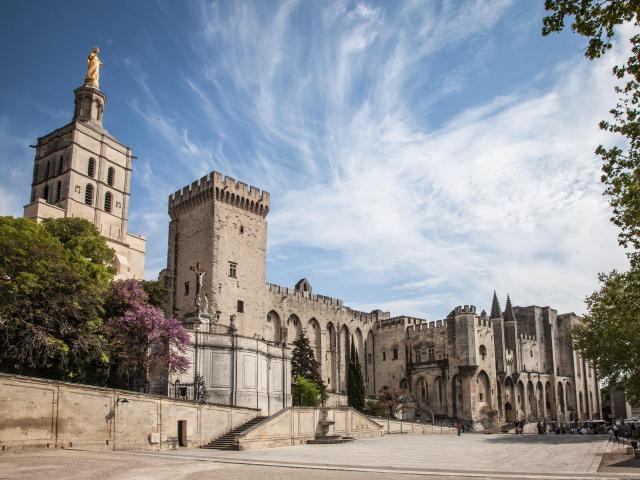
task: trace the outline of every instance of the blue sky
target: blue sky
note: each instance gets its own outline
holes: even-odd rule
[[[614,102],[611,66],[624,57],[623,42],[600,61],[588,63],[582,55],[585,41],[569,33],[541,38],[542,2],[497,0],[454,2],[291,1],[77,2],[5,0],[0,18],[0,66],[0,215],[19,215],[28,201],[35,139],[68,122],[72,117],[73,89],[82,83],[88,49],[97,44],[102,50],[101,86],[107,97],[104,126],[139,157],[134,164],[129,231],[147,236],[146,276],[153,279],[166,262],[167,195],[214,169],[270,192],[268,281],[290,286],[306,276],[317,293],[343,298],[348,305],[365,310],[377,308],[434,319],[444,317],[456,304],[473,304],[488,310],[494,288],[503,302],[508,291],[516,305],[539,304],[582,314],[584,297],[596,288],[596,273],[626,266],[599,182],[599,161],[592,153],[599,142],[610,141],[596,126]]]

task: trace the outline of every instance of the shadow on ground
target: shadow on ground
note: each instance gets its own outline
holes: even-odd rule
[[[563,435],[551,434],[544,435],[530,434],[521,435],[509,434],[494,434],[492,435],[486,435],[486,440],[491,443],[520,444],[524,443],[533,444],[570,444],[597,443],[608,439],[608,435],[581,435],[567,434]]]
[[[609,467],[616,467],[633,468],[640,469],[640,458],[631,458],[620,462],[614,463],[607,465]]]

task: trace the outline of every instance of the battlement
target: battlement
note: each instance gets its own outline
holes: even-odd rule
[[[463,306],[456,306],[448,316],[449,317],[453,317],[462,314],[476,314],[476,306],[474,305],[465,305]]]
[[[371,323],[385,317],[389,318],[389,312],[384,312],[380,310],[375,310],[371,312],[365,312],[356,310],[349,307],[345,307],[343,300],[327,296],[316,294],[306,291],[282,286],[275,284],[267,283],[268,290],[273,293],[284,296],[292,297],[299,301],[308,302],[319,303],[339,308],[344,308],[351,319],[364,323]]]
[[[417,333],[421,331],[435,330],[440,329],[446,328],[447,324],[446,320],[429,321],[418,319],[422,321],[420,322],[408,327],[408,331],[411,333]]]
[[[269,213],[270,193],[238,181],[233,178],[214,171],[177,191],[169,196],[169,213],[172,218],[176,214],[189,209],[196,205],[213,198],[217,200],[251,212],[264,218]]]
[[[409,327],[406,329],[412,329],[416,326],[420,325],[426,322],[426,320],[414,317],[402,316],[398,316],[385,319],[378,320],[377,325],[378,329],[388,328]]]

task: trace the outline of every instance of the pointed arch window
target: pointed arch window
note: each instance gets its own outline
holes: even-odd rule
[[[399,347],[396,345],[394,345],[392,351],[392,360],[398,360],[399,354]]]
[[[42,198],[48,203],[49,201],[49,185],[45,185]]]
[[[106,212],[111,213],[112,207],[112,194],[111,192],[107,192],[105,193],[104,204],[104,209]]]
[[[56,192],[55,201],[56,203],[60,201],[61,195],[61,181],[58,181],[56,187]]]
[[[109,186],[113,186],[114,185],[115,177],[115,170],[113,167],[109,167],[107,173],[107,183]]]
[[[94,177],[95,173],[95,171],[96,163],[94,158],[89,158],[87,170],[87,173],[89,177]]]
[[[63,156],[60,156],[58,166],[58,175],[60,175],[62,173],[63,169]]]
[[[49,178],[50,170],[50,163],[51,162],[47,161],[45,169],[45,180]]]
[[[93,198],[94,188],[92,184],[87,184],[85,188],[85,204],[88,205],[93,205]]]

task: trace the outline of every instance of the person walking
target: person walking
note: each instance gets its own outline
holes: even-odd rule
[[[619,428],[617,424],[614,424],[613,429],[613,434],[615,438],[616,441],[618,441],[619,437]]]
[[[455,427],[457,431],[457,436],[461,436],[462,426],[460,422],[457,422],[455,425]]]

